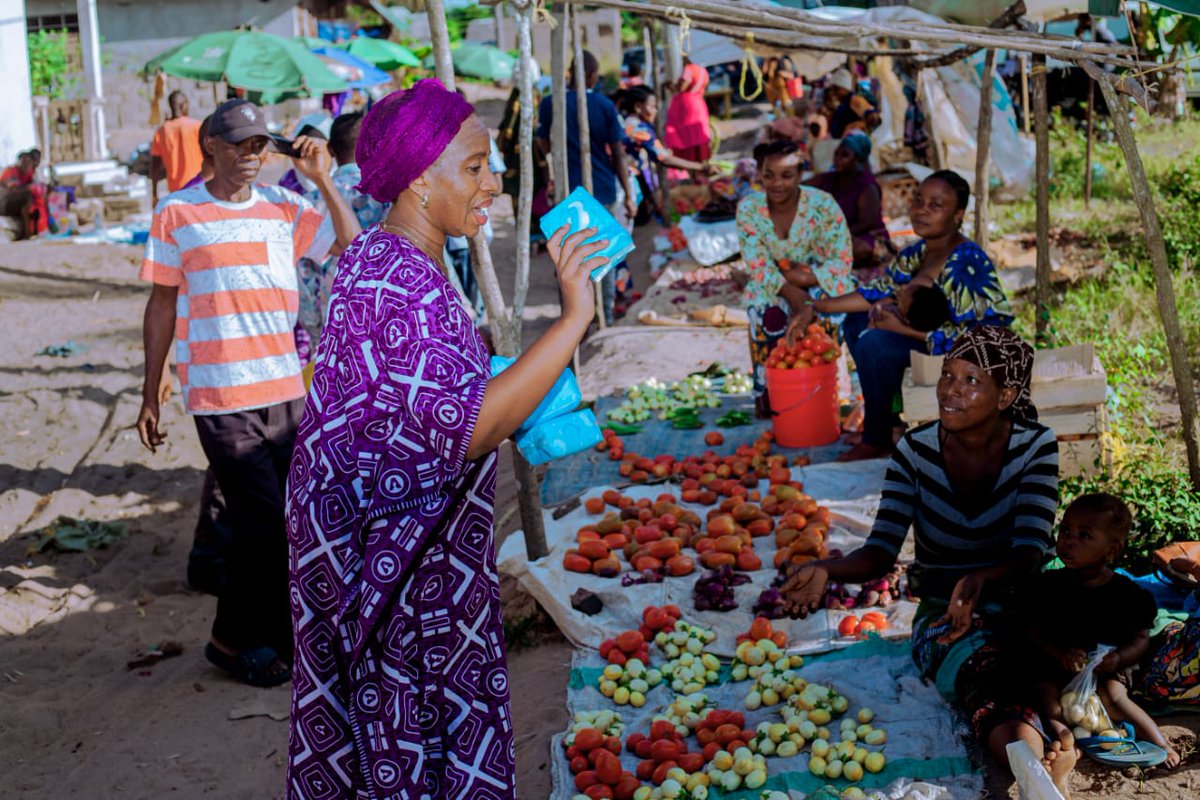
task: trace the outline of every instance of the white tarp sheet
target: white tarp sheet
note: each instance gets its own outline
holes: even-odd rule
[[[752,607],[763,589],[767,588],[777,571],[772,567],[775,550],[773,534],[755,539],[754,547],[765,568],[749,574],[753,582],[735,588],[739,608],[729,612],[696,612],[692,596],[693,585],[703,571],[699,566],[693,575],[623,588],[619,578],[606,578],[565,571],[562,565],[563,554],[574,546],[577,529],[596,519],[581,506],[558,520],[544,516],[549,555],[532,563],[526,558],[523,538],[518,532],[507,537],[499,553],[500,571],[516,578],[524,590],[536,598],[566,637],[576,645],[597,648],[603,640],[640,624],[642,610],[648,605],[678,604],[687,618],[714,630],[719,637],[710,650],[724,658],[733,655],[737,634],[747,631],[754,617]],[[794,479],[804,482],[804,491],[832,510],[833,522],[829,532],[829,546],[848,552],[863,543],[873,521],[886,464],[885,459],[844,464],[830,463],[792,469]],[[824,610],[803,620],[780,620],[775,624],[787,633],[791,652],[807,653],[827,651],[853,644],[853,640],[837,637],[837,625],[846,612]],[[915,604],[903,601],[881,610],[890,618],[887,636],[909,636]],[[597,594],[605,606],[600,613],[590,617],[572,608],[569,597],[580,587]],[[659,493],[672,491],[670,486],[646,486],[625,490],[628,496],[656,498]],[[601,486],[585,493],[584,497],[599,496],[607,487]],[[703,518],[708,508],[691,506]]]

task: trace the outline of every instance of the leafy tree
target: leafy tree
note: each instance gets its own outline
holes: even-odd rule
[[[33,94],[56,99],[64,97],[77,87],[80,79],[71,66],[69,36],[65,29],[56,31],[41,30],[27,36],[28,56]]]

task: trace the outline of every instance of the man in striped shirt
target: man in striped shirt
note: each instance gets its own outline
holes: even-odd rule
[[[330,157],[324,143],[302,137],[294,142],[295,166],[321,189],[328,217],[295,192],[255,182],[273,144],[260,108],[244,100],[230,100],[214,111],[203,145],[215,168],[213,179],[167,196],[156,209],[140,277],[154,284],[144,317],[146,370],[138,428],[143,444],[154,452],[166,437],[159,429],[159,387],[171,338],[177,338],[177,368],[186,410],[194,418],[201,443],[227,504],[234,535],[228,555],[228,582],[220,593],[207,658],[251,685],[276,685],[289,679],[292,643],[287,582],[287,554],[283,494],[295,433],[303,408],[304,386],[293,336],[298,306],[297,260],[304,256],[318,260],[347,247],[360,230],[356,218],[338,192],[329,173]]]

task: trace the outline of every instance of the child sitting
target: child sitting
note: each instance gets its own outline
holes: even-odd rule
[[[1146,654],[1157,609],[1152,596],[1125,576],[1114,573],[1110,565],[1122,551],[1133,520],[1126,503],[1107,493],[1078,496],[1067,508],[1059,528],[1056,550],[1065,567],[1038,574],[1023,595],[1028,599],[1018,611],[1018,621],[1031,645],[1021,657],[1038,694],[1039,710],[1051,738],[1063,743],[1073,742],[1070,725],[1066,722],[1060,700],[1064,687],[1087,663],[1090,653],[1102,644],[1116,647],[1099,664],[1095,671],[1098,693],[1114,725],[1129,721],[1139,737],[1163,748],[1168,754],[1166,765],[1173,768],[1181,760],[1149,715],[1129,697],[1134,665]],[[1046,764],[1061,789],[1065,787],[1065,776],[1056,775],[1052,759]]]
[[[868,328],[878,328],[880,315],[890,313],[915,330],[928,333],[938,329],[950,319],[949,302],[942,290],[928,278],[916,277],[900,291],[894,303],[880,303],[871,309]]]

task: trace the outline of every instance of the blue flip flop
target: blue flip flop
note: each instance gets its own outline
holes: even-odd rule
[[[272,648],[265,646],[241,652],[236,656],[232,656],[215,647],[210,641],[205,648],[205,656],[210,662],[228,673],[239,681],[258,688],[269,688],[281,685],[291,680],[292,675],[290,668],[278,673],[270,671],[271,664],[277,660],[283,663],[278,653]]]
[[[1136,740],[1134,729],[1130,723],[1126,722],[1121,724],[1126,736],[1120,737],[1108,737],[1098,736],[1076,739],[1076,744],[1092,759],[1110,766],[1129,766],[1154,767],[1167,761],[1168,755],[1164,749],[1152,743]]]

